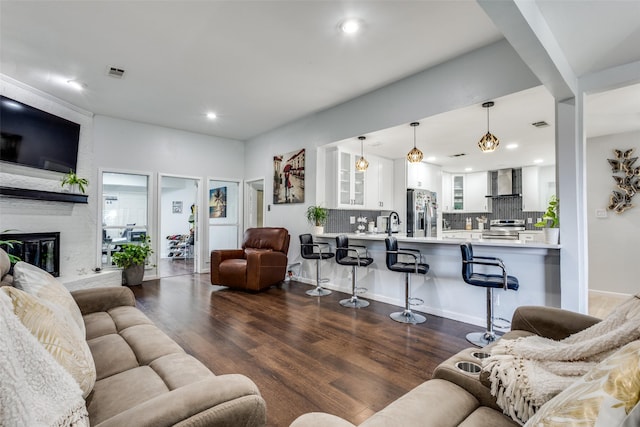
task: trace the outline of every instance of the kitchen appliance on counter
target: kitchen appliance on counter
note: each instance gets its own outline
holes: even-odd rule
[[[407,237],[437,237],[437,193],[425,190],[413,189],[407,189]]]
[[[525,230],[525,220],[521,219],[495,219],[490,221],[490,229],[482,232],[482,237],[484,239],[518,240],[519,233]]]
[[[379,233],[387,233],[389,221],[391,221],[391,233],[399,233],[399,228],[400,220],[398,214],[394,212],[390,212],[390,215],[377,216],[376,226]]]

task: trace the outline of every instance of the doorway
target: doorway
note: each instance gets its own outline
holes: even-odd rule
[[[239,181],[226,180],[222,179],[209,179],[207,196],[208,204],[207,217],[208,221],[209,241],[208,250],[238,248],[240,235],[243,230],[240,230],[241,210],[241,194],[242,188]]]
[[[161,278],[192,274],[197,272],[199,249],[198,211],[197,207],[199,184],[199,179],[178,176],[160,175],[160,226],[158,255],[158,274]]]
[[[264,227],[264,179],[257,179],[255,180],[247,181],[245,184],[245,199],[244,203],[245,207],[245,228],[256,227]]]

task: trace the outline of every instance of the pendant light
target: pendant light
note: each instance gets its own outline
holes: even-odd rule
[[[355,164],[356,170],[360,171],[364,171],[368,169],[369,163],[364,157],[363,150],[363,141],[367,138],[364,136],[359,136],[358,139],[360,140],[361,144],[361,157],[357,160]]]
[[[409,124],[412,126],[414,130],[414,146],[412,150],[407,154],[407,160],[411,163],[416,163],[422,161],[423,157],[423,153],[416,147],[416,128],[421,123],[417,122],[413,122]]]
[[[478,143],[478,145],[481,151],[486,153],[495,151],[499,145],[499,139],[494,135],[490,133],[489,128],[489,108],[495,105],[493,101],[482,103],[482,107],[487,108],[487,132],[481,139]]]

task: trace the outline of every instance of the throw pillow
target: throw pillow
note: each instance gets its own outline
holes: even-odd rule
[[[14,279],[13,286],[30,294],[46,300],[50,302],[61,306],[70,312],[71,316],[85,336],[86,332],[84,322],[79,308],[67,288],[49,273],[37,267],[25,262],[18,262],[14,267]]]
[[[60,307],[16,288],[8,287],[0,288],[11,298],[14,312],[23,324],[36,338],[61,366],[66,369],[76,381],[83,392],[83,397],[87,397],[93,388],[96,378],[96,370],[90,350],[84,336],[71,318],[68,312]]]
[[[627,416],[638,403],[640,398],[640,341],[635,341],[628,344],[601,362],[580,379],[542,406],[534,416],[526,423],[524,427],[533,427],[573,425],[601,427],[620,426]]]

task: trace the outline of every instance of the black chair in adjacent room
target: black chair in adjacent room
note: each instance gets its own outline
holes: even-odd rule
[[[366,291],[366,289],[356,287],[357,275],[357,268],[368,266],[373,263],[373,258],[369,257],[366,246],[356,245],[349,245],[348,237],[345,235],[340,235],[336,237],[336,262],[341,265],[352,266],[352,294],[351,298],[341,300],[340,304],[345,307],[359,308],[366,307],[370,304],[369,301],[363,300],[358,298],[357,293]]]
[[[320,274],[321,268],[321,261],[332,258],[336,255],[331,252],[330,245],[324,242],[314,242],[311,234],[303,234],[299,236],[301,248],[301,256],[305,259],[316,260],[316,288],[313,290],[306,291],[306,294],[313,296],[323,296],[331,294],[331,291],[321,287],[321,283],[329,280],[325,279],[322,279]]]
[[[480,332],[470,333],[466,335],[466,340],[477,346],[482,347],[496,340],[496,335],[494,331],[494,321],[493,288],[518,291],[519,285],[517,277],[507,275],[506,269],[503,262],[500,258],[492,257],[474,256],[472,246],[469,242],[460,245],[462,256],[462,276],[464,281],[468,284],[486,288],[486,303],[487,309],[486,318],[487,324],[485,332]],[[473,267],[475,265],[481,265],[491,267],[496,267],[501,269],[502,274],[489,274],[475,273]]]
[[[415,324],[426,322],[426,317],[412,312],[409,305],[421,304],[425,302],[418,298],[410,298],[410,282],[411,274],[420,274],[425,275],[429,270],[429,265],[422,262],[422,256],[419,250],[404,248],[398,248],[397,238],[388,236],[385,240],[386,248],[386,264],[388,269],[392,271],[401,272],[405,274],[405,309],[401,312],[395,312],[389,315],[394,320],[398,322]],[[405,256],[413,258],[413,262],[403,262],[399,260],[399,256]]]

